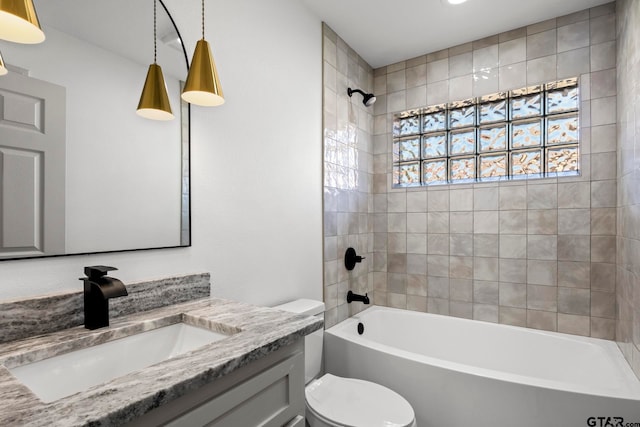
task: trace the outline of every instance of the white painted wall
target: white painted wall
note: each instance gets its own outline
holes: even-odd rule
[[[179,118],[180,90],[178,79],[165,75],[170,101],[177,118],[167,122],[150,121],[134,114],[148,67],[44,25],[47,37],[44,43],[31,46],[2,42],[2,51],[12,65],[28,70],[28,76],[66,87],[66,157],[65,214],[66,224],[65,253],[79,253],[148,247],[178,246],[180,242],[181,123]]]
[[[227,101],[225,105],[216,109],[192,108],[192,248],[32,260],[0,262],[0,300],[80,288],[79,278],[85,265],[104,264],[120,267],[116,276],[126,282],[194,272],[212,272],[212,294],[248,302],[268,305],[299,297],[322,298],[322,242],[321,23],[296,0],[236,0],[207,0],[207,39],[211,42]],[[200,1],[166,0],[191,53],[199,36]]]

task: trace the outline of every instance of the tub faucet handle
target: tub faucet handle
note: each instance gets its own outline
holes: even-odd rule
[[[350,247],[346,250],[346,251],[344,260],[346,269],[349,270],[353,270],[355,266],[356,262],[357,263],[363,262],[361,261],[367,258],[366,257],[360,256],[357,255],[355,249]]]

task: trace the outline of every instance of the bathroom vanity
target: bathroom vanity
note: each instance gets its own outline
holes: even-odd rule
[[[0,394],[3,404],[0,414],[0,425],[61,426],[96,425],[130,425],[134,426],[179,425],[255,426],[304,426],[304,336],[322,327],[322,320],[226,300],[206,297],[187,302],[116,317],[108,328],[89,330],[79,326],[4,343],[0,348]],[[89,349],[89,356],[83,356],[89,364],[92,350],[99,349],[96,353],[105,356],[98,366],[103,366],[107,376],[105,381],[61,398],[40,398],[10,371],[34,362],[70,354]],[[128,369],[111,364],[113,359],[119,359],[119,365],[135,364],[139,356],[158,352],[148,344],[127,343],[125,347],[135,349],[129,356],[121,349],[112,354],[96,346],[130,339],[152,330],[181,324],[214,332],[218,337],[212,342],[128,373],[109,378],[109,370]],[[74,373],[64,374],[65,381],[74,381]]]

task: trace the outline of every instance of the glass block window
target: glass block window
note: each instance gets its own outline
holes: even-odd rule
[[[393,119],[393,184],[397,187],[548,177],[554,176],[577,175],[579,171],[579,91],[577,78],[570,78],[540,85],[444,104],[435,105],[398,114]]]

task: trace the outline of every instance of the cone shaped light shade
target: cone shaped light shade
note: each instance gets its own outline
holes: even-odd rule
[[[174,116],[172,112],[161,67],[155,63],[150,65],[138,106],[137,114],[148,119],[159,120],[172,120]]]
[[[225,102],[221,85],[218,76],[215,64],[211,52],[209,44],[206,40],[200,39],[197,43],[185,85],[182,95],[182,99],[190,103],[203,106],[217,106],[221,105]]]
[[[45,39],[45,35],[40,26],[34,5],[32,0],[0,0],[0,38],[12,42],[29,44],[42,43]]]
[[[5,64],[1,54],[0,52],[0,76],[4,75],[8,73],[8,71]]]

